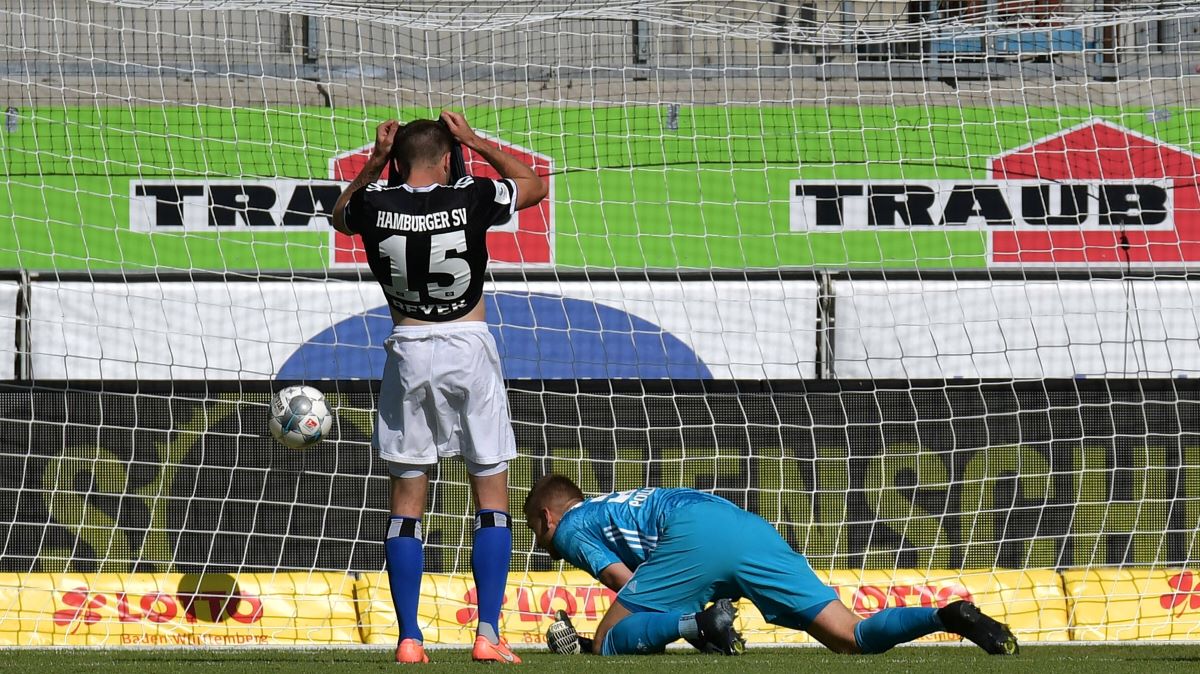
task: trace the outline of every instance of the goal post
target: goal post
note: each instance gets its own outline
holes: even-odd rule
[[[1200,8],[1193,2],[1119,3],[1065,0],[930,2],[336,2],[328,0],[0,1],[0,105],[0,645],[390,644],[397,636],[383,568],[388,475],[369,443],[390,316],[354,239],[333,232],[328,217],[342,186],[361,169],[380,120],[433,117],[446,106],[461,110],[488,141],[523,159],[550,182],[550,198],[491,230],[486,309],[501,354],[520,455],[509,472],[514,513],[537,476],[563,472],[591,495],[649,485],[709,490],[767,518],[857,613],[970,598],[1011,624],[1023,641],[1199,639],[1200,467]],[[474,637],[470,491],[464,466],[449,460],[432,473],[421,622],[430,643],[466,644]],[[537,643],[557,607],[591,630],[614,595],[534,549],[532,533],[517,523],[504,628],[514,643]],[[335,410],[333,436],[303,451],[281,447],[266,430],[270,392],[299,381],[320,388]],[[808,637],[770,627],[747,605],[742,626],[751,643],[812,643]],[[468,152],[468,170],[490,176],[486,162]]]

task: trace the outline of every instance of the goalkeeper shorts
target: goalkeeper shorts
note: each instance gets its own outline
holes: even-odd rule
[[[460,456],[477,464],[495,464],[515,458],[517,454],[497,347],[486,323],[473,321],[419,326],[396,326],[384,345],[387,352],[372,441],[382,460],[411,465],[435,464],[440,457]]]

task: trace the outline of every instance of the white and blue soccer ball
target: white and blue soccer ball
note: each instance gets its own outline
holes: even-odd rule
[[[322,392],[310,386],[289,386],[277,392],[271,402],[269,426],[272,435],[281,443],[290,448],[297,449],[307,447],[319,441],[329,433],[332,425],[332,415]]]

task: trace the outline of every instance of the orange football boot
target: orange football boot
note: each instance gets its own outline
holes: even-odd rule
[[[477,636],[472,653],[473,660],[477,662],[498,662],[508,664],[521,664],[520,658],[513,653],[504,639],[500,638],[498,644],[492,644],[485,636]]]
[[[397,663],[408,664],[428,663],[429,659],[426,654],[422,642],[415,639],[410,638],[401,641],[396,650],[395,657]]]

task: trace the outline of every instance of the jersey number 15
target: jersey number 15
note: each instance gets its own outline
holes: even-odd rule
[[[467,260],[457,256],[451,257],[451,253],[462,253],[466,251],[466,231],[459,230],[431,235],[428,240],[429,250],[427,267],[423,275],[419,269],[412,274],[407,267],[407,253],[408,239],[403,236],[391,236],[379,243],[380,256],[388,261],[391,271],[391,284],[384,287],[388,294],[407,304],[421,303],[420,287],[423,283],[429,297],[441,300],[454,300],[468,291],[471,279],[470,265]],[[448,285],[442,282],[448,275],[450,281]]]

